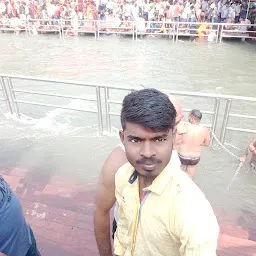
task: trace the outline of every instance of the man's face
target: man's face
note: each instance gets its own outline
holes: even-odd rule
[[[125,147],[126,155],[128,160],[141,176],[149,179],[153,179],[159,175],[168,163],[171,157],[172,152],[173,148],[173,139],[175,135],[173,131],[154,132],[139,125],[134,123],[127,122],[126,125],[125,130],[120,132],[120,137]]]

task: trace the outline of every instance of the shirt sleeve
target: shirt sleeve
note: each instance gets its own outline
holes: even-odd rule
[[[117,223],[117,227],[114,237],[114,253],[116,256],[120,256],[124,255],[124,249],[122,245],[120,240],[119,239],[118,233],[120,228],[120,224],[119,219],[121,218],[118,218]],[[120,201],[118,201],[121,197],[121,195],[118,189],[115,190],[116,200],[117,198],[118,203],[120,203]],[[118,214],[120,214],[119,208],[118,210]],[[119,221],[119,226],[118,224]]]
[[[181,244],[180,247],[180,256],[216,256],[217,243],[219,232],[219,228],[216,217],[209,202],[208,202],[205,197],[197,198],[199,200],[185,200],[185,204],[180,205],[180,212],[176,222],[176,234]]]
[[[119,222],[120,217],[120,206],[118,208],[118,219],[116,220],[117,222],[117,228],[114,237],[114,255],[119,256],[125,255],[124,254],[124,249],[122,245],[120,240],[119,239],[118,234],[120,227],[120,220]],[[115,176],[115,195],[117,203],[120,205],[120,201],[122,200],[121,190],[120,186],[121,176],[120,178],[121,174],[122,176],[121,167],[117,172]],[[118,224],[119,223],[119,226]]]

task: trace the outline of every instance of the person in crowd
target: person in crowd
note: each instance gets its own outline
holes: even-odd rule
[[[182,167],[186,172],[191,179],[194,179],[196,168],[199,162],[203,147],[209,147],[211,139],[210,138],[210,133],[207,127],[200,126],[200,122],[202,118],[202,114],[198,109],[193,109],[189,115],[189,123],[187,126],[187,133],[182,136],[182,142],[179,149],[179,155]]]
[[[250,170],[255,172],[256,174],[256,137],[249,145],[245,152],[243,156],[240,157],[240,160],[241,164],[244,164],[249,154],[253,155],[252,156],[250,162]]]
[[[49,30],[54,29],[61,24],[68,25],[64,30],[70,26],[72,19],[74,25],[72,30],[77,31],[77,23],[81,26],[88,26],[88,30],[94,28],[94,22],[85,22],[82,20],[102,20],[113,21],[113,26],[121,17],[121,21],[127,20],[136,21],[141,14],[146,21],[157,21],[149,24],[151,34],[158,29],[164,31],[170,25],[166,25],[166,22],[175,22],[179,21],[186,22],[222,22],[239,23],[239,19],[250,20],[252,24],[256,22],[256,9],[251,5],[248,11],[248,2],[241,0],[232,1],[230,0],[221,0],[217,1],[207,0],[183,1],[177,0],[172,1],[164,0],[107,0],[103,0],[96,4],[95,0],[86,0],[78,5],[75,0],[36,0],[26,1],[0,0],[0,24],[4,24],[4,27],[9,27],[10,20],[14,18],[14,23],[21,24],[18,19],[24,21],[24,25],[28,21],[32,27]],[[76,21],[78,15],[79,22]],[[21,27],[25,30],[25,25]],[[61,18],[64,21],[60,22]]]

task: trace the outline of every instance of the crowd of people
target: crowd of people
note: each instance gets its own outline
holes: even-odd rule
[[[0,23],[1,27],[9,25],[10,27],[23,25],[25,21],[38,20],[39,24],[47,25],[59,25],[61,20],[67,20],[75,27],[86,25],[84,21],[99,20],[109,21],[119,27],[123,21],[136,21],[140,19],[145,22],[149,21],[154,22],[162,22],[166,24],[165,27],[168,27],[168,23],[175,22],[185,22],[234,23],[239,23],[256,24],[256,2],[251,1],[249,7],[247,0],[155,0],[102,0],[98,2],[93,0],[76,0],[0,0]]]

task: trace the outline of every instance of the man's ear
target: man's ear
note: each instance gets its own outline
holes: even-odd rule
[[[121,130],[119,132],[120,139],[123,144],[124,144],[124,132],[125,131]]]
[[[172,134],[173,138],[173,147],[177,146],[176,145],[176,139],[177,131],[177,127],[176,125],[173,129],[173,136]]]

